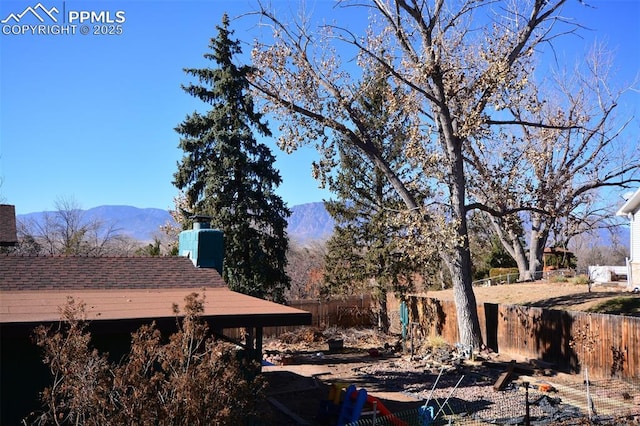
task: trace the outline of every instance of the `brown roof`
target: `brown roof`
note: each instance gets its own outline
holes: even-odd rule
[[[15,213],[15,207],[12,205],[0,204],[0,246],[13,246],[17,244],[16,220]]]
[[[205,268],[196,268],[188,258],[175,256],[159,257],[101,257],[79,256],[30,256],[0,255],[0,290],[23,290],[118,289],[173,288],[227,287],[221,277],[215,269]]]
[[[186,296],[194,292],[205,296],[203,316],[217,320],[221,327],[285,325],[300,325],[310,323],[310,314],[301,310],[263,300],[221,288],[195,289],[133,289],[127,290],[23,291],[0,291],[0,323],[27,323],[54,322],[60,320],[60,308],[66,304],[68,295],[85,304],[87,320],[118,320],[171,318],[175,317],[172,307],[176,303],[181,309]]]
[[[173,303],[182,306],[186,295],[196,292],[205,296],[205,316],[221,327],[300,325],[311,324],[311,315],[307,312],[242,294],[229,290],[215,269],[195,267],[189,258],[182,257],[92,257],[70,256],[26,256],[4,255],[0,257],[0,323],[34,323],[56,321],[60,319],[60,307],[65,304],[68,296],[85,303],[88,319],[95,320],[119,320],[171,318],[175,316],[172,310]]]

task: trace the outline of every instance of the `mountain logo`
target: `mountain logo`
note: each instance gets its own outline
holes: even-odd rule
[[[24,17],[30,14],[43,24],[45,21],[45,17],[47,17],[56,24],[58,21],[56,16],[60,11],[55,7],[48,9],[40,3],[38,3],[34,6],[29,6],[24,9],[21,13],[11,13],[4,19],[0,21],[0,23],[5,24],[9,23],[11,20],[15,23],[19,23]]]

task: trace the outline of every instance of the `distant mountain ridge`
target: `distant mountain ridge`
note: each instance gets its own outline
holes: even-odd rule
[[[141,208],[123,205],[105,205],[86,210],[82,210],[84,219],[88,221],[99,220],[108,226],[112,225],[117,229],[119,234],[125,235],[143,242],[153,241],[154,236],[158,234],[160,227],[169,223],[175,225],[175,222],[167,210],[155,208]],[[292,214],[288,221],[288,234],[291,239],[302,244],[314,240],[327,240],[333,231],[334,222],[324,207],[323,202],[314,202],[291,207]],[[16,215],[19,221],[27,221],[34,220],[40,223],[45,215],[56,213],[52,211]]]
[[[297,205],[290,208],[292,214],[288,220],[288,233],[290,238],[298,242],[302,243],[314,240],[327,240],[333,233],[335,223],[333,219],[326,210],[323,202],[314,202],[305,204]]]
[[[168,211],[156,208],[141,208],[124,205],[105,205],[82,211],[86,220],[99,220],[108,225],[112,225],[122,234],[142,242],[150,242],[159,231],[160,227],[169,223],[176,225]],[[290,207],[292,214],[288,220],[288,233],[291,240],[302,245],[310,242],[320,240],[326,240],[332,235],[335,223],[326,210],[323,202],[314,202]],[[599,230],[598,234],[599,238],[598,245],[610,246],[615,238],[623,247],[629,247],[630,235],[628,225],[625,224],[619,228],[615,237],[605,230]],[[41,222],[45,214],[56,213],[53,211],[17,214],[18,221],[33,220]]]

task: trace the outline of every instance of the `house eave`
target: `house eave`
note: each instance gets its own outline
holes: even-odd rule
[[[85,304],[86,319],[92,322],[115,321],[134,321],[140,323],[169,320],[175,321],[176,315],[173,311],[174,304],[181,308],[186,296],[192,293],[198,293],[204,297],[204,312],[200,315],[217,328],[254,327],[305,325],[311,324],[311,313],[220,288],[210,289],[192,288],[194,289],[131,289],[109,290],[86,290],[0,291],[0,324],[29,324],[52,323],[60,321],[60,310],[67,302],[68,297],[72,297],[76,302]]]
[[[626,216],[630,214],[635,214],[640,208],[640,189],[634,193],[616,213],[617,216]]]

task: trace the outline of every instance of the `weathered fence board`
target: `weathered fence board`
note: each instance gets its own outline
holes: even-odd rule
[[[477,306],[483,340],[488,347],[497,352],[532,359],[537,359],[554,364],[560,371],[579,372],[586,366],[593,377],[618,377],[626,379],[640,379],[640,318],[545,309],[515,305],[503,305],[484,303]],[[310,312],[312,316],[312,325],[321,328],[336,326],[342,327],[359,326],[366,327],[375,325],[371,297],[364,295],[341,300],[325,301],[312,300],[292,302],[291,306]],[[410,321],[419,324],[423,334],[439,335],[452,344],[459,341],[455,306],[454,302],[413,295],[408,298]],[[270,327],[264,329],[264,337],[276,336],[299,327]],[[391,300],[389,312],[395,312],[397,303]],[[392,328],[400,328],[392,323]]]
[[[375,316],[372,310],[372,298],[368,295],[362,295],[360,296],[354,296],[342,299],[328,301],[314,300],[306,300],[292,301],[289,306],[311,313],[312,319],[312,326],[320,328],[333,327],[370,327],[374,325]],[[284,326],[280,327],[265,327],[263,330],[264,337],[277,336],[290,331],[300,328],[302,326]],[[241,339],[244,329],[227,329],[224,334],[232,338]]]
[[[497,352],[553,363],[561,371],[578,372],[587,366],[590,375],[597,377],[617,377],[627,379],[640,379],[640,318],[633,317],[553,310],[515,305],[501,305],[485,303],[477,307],[484,342],[488,347]],[[441,336],[451,343],[459,342],[455,306],[454,302],[412,295],[408,300],[411,321],[419,323],[425,334]]]

